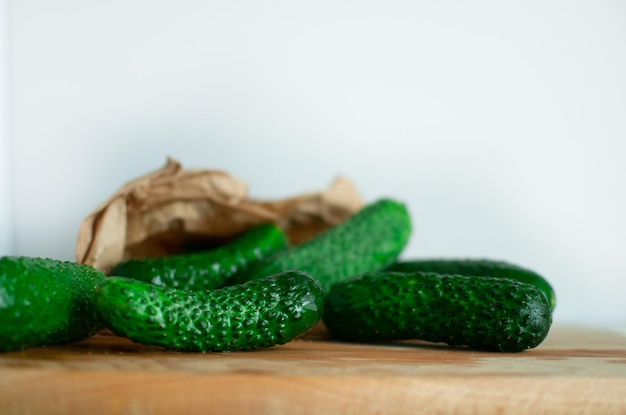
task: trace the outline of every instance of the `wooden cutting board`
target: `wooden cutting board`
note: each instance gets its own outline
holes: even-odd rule
[[[23,414],[145,414],[156,415],[213,414],[430,414],[626,414],[626,336],[587,328],[554,325],[546,340],[538,348],[520,353],[490,353],[450,348],[443,345],[412,342],[381,345],[359,345],[339,343],[328,338],[323,326],[319,326],[303,337],[288,344],[260,351],[204,354],[172,352],[153,347],[145,347],[105,332],[81,342],[0,354],[0,415]]]

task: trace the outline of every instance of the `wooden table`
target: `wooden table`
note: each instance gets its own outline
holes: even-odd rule
[[[204,354],[170,352],[154,347],[145,347],[105,332],[81,342],[0,354],[0,414],[72,414],[166,414],[170,415],[226,413],[241,414],[429,414],[626,414],[626,336],[587,328],[554,325],[547,339],[538,348],[515,354],[479,352],[417,342],[377,345],[344,344],[330,340],[321,325],[303,337],[288,344],[260,351]]]

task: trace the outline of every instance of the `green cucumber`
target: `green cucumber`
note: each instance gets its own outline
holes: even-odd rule
[[[518,352],[538,346],[547,336],[552,322],[552,316],[549,304],[544,294],[533,285],[509,279],[489,277],[473,277],[419,272],[411,273],[385,272],[365,274],[334,285],[326,297],[323,320],[331,336],[339,340],[354,342],[379,342],[393,340],[419,339],[425,341],[446,343],[452,346],[464,346],[479,350],[507,352]]]
[[[109,272],[109,276],[123,276],[165,287],[198,291],[222,288],[228,279],[237,272],[246,269],[262,259],[277,251],[287,248],[288,244],[286,235],[278,226],[271,224],[264,224],[246,232],[229,243],[207,251],[173,255],[156,258],[142,258],[127,260],[117,265]]]
[[[304,333],[320,320],[323,309],[323,291],[318,281],[306,274],[296,271],[289,271],[247,283],[204,292],[181,290],[157,286],[144,282],[122,277],[110,277],[100,285],[97,291],[97,308],[102,319],[110,330],[119,335],[145,345],[160,346],[170,350],[198,352],[246,350],[263,348],[286,343]]]
[[[250,269],[236,274],[232,281],[236,284],[288,270],[300,270],[318,279],[326,292],[335,283],[350,277],[364,273],[383,269],[396,261],[408,242],[411,232],[411,220],[407,209],[404,204],[388,199],[382,199],[366,206],[343,222],[304,243],[273,254]]]
[[[97,284],[105,279],[106,275],[90,266],[47,258],[21,257],[4,256],[0,260],[0,351],[9,351],[56,344],[84,339],[96,333],[102,326],[95,310],[95,293]]]
[[[426,259],[416,259],[400,261],[385,269],[388,271],[403,272],[432,272],[440,274],[462,275],[469,276],[488,276],[502,278],[508,278],[535,285],[547,298],[550,304],[551,310],[554,311],[556,304],[556,297],[554,289],[546,279],[537,273],[533,271],[508,262],[485,259],[458,259],[428,258]]]

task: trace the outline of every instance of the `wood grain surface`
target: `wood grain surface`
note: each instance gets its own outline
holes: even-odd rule
[[[0,414],[151,414],[406,414],[626,414],[626,336],[588,328],[556,325],[538,348],[520,353],[488,353],[415,341],[370,345],[340,343],[328,338],[322,325],[289,344],[258,351],[208,354],[173,352],[154,347],[145,347],[105,332],[81,342],[0,354]]]

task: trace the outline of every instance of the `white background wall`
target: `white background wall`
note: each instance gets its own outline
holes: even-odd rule
[[[555,319],[626,329],[626,262],[623,251],[626,246],[626,3],[618,0],[504,2],[500,1],[253,1],[131,0],[106,2],[22,0],[11,2],[4,34],[11,41],[3,52],[10,52],[10,103],[1,107],[4,115],[2,149],[2,196],[13,202],[1,205],[3,238],[2,253],[74,259],[74,246],[80,220],[124,182],[162,166],[169,154],[191,168],[225,168],[249,183],[254,197],[275,198],[323,188],[339,173],[352,178],[368,201],[387,195],[408,202],[416,227],[405,257],[445,256],[484,257],[509,260],[539,271],[554,284],[559,298]]]
[[[11,144],[9,124],[10,112],[9,51],[9,15],[8,0],[0,0],[0,255],[14,252],[14,247],[13,242],[14,236],[12,183],[13,179],[12,168]]]

